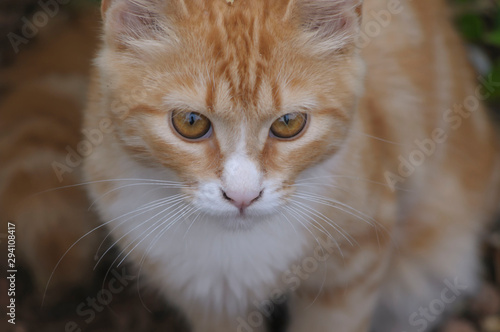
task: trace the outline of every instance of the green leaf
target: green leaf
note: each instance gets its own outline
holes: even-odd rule
[[[485,42],[494,46],[500,46],[500,30],[495,30],[495,31],[485,34],[484,39]]]
[[[500,59],[497,59],[497,60],[490,73],[488,76],[491,75],[491,80],[494,82],[500,82]],[[500,89],[498,88],[497,88],[492,91],[491,95],[488,99],[489,102],[493,102],[498,103],[500,100]]]
[[[464,37],[470,41],[475,42],[481,41],[485,31],[485,27],[483,21],[479,15],[473,14],[465,14],[457,19],[458,26]]]

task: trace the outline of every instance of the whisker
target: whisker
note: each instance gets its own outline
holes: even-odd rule
[[[357,176],[343,175],[334,174],[330,174],[330,175],[321,176],[317,177],[313,177],[301,179],[296,180],[295,183],[300,183],[312,180],[336,179],[348,179],[362,181],[382,186],[388,188],[392,189],[390,185],[386,183],[375,181],[370,179],[362,178]],[[393,188],[400,191],[409,192],[414,192],[414,190],[412,190],[400,187],[395,187]],[[319,182],[318,184],[322,185],[326,185],[325,183]]]
[[[132,178],[117,178],[115,179],[110,179],[90,181],[80,183],[71,185],[67,185],[54,188],[47,189],[37,193],[32,194],[32,196],[34,196],[54,191],[59,190],[77,187],[97,183],[111,182],[122,181],[135,181],[152,182],[170,184],[177,184],[181,185],[184,183],[180,182],[161,180],[148,179]]]
[[[194,224],[195,222],[202,213],[203,212],[199,212],[195,218],[194,218],[185,232],[183,236],[183,238],[184,240],[187,235],[187,234],[191,228]],[[201,208],[197,208],[193,213],[195,213],[201,210]]]
[[[139,223],[134,227],[130,230],[124,234],[118,239],[110,246],[108,248],[101,256],[97,262],[94,268],[95,269],[100,262],[108,252],[124,238],[139,227],[140,227],[148,222],[157,216],[163,213],[164,213],[173,207],[181,203],[183,198],[177,198],[174,202],[174,204],[169,206],[151,217]],[[145,232],[148,230],[145,230],[141,235]]]
[[[273,209],[275,212],[279,212],[285,219],[292,228],[294,230],[295,234],[298,234],[296,229],[293,224],[285,214],[285,213],[277,208],[273,208]]]
[[[153,216],[139,223],[133,228],[124,234],[109,247],[101,256],[95,265],[93,270],[95,270],[101,261],[107,253],[125,237],[138,228],[148,222],[152,219],[161,214],[164,213],[173,207],[179,204],[184,198],[181,194],[178,198],[172,199],[165,203],[158,203],[160,208],[164,206],[169,203],[173,204],[168,207],[157,213]],[[148,212],[144,211],[127,219],[123,221],[112,229],[108,234],[106,238],[110,236],[116,228],[122,225],[129,220],[138,216],[146,212]],[[148,230],[140,234],[141,235]],[[103,241],[102,243],[104,243],[104,239]],[[150,211],[152,210],[147,210]]]
[[[394,145],[401,146],[406,146],[403,144],[392,141],[379,137],[375,136],[359,131],[353,129],[349,129],[349,131],[360,134],[361,135],[377,140]]]
[[[188,204],[184,204],[184,206],[172,216],[171,216],[166,220],[162,221],[159,225],[152,230],[151,230],[149,234],[144,237],[126,254],[119,263],[118,268],[123,262],[132,252],[141,243],[155,231],[163,224],[167,222],[173,217],[174,217],[180,213],[181,213],[187,209],[192,209],[193,211],[194,207],[190,207]],[[178,219],[182,217],[184,215],[182,215],[170,223],[169,224],[169,225],[175,223]],[[123,251],[125,251],[125,247]]]
[[[154,245],[163,234],[167,231],[176,223],[181,219],[184,218],[186,218],[186,214],[189,214],[188,217],[198,209],[194,208],[196,207],[192,207],[186,211],[178,211],[183,213],[177,217],[174,221],[170,222],[170,224],[158,233],[153,240],[153,241],[150,246]]]
[[[298,195],[310,196],[308,197],[302,197],[303,199],[318,203],[335,208],[344,212],[352,215],[362,220],[368,224],[376,229],[381,228],[386,234],[390,234],[387,228],[372,217],[368,215],[357,209],[356,209],[349,205],[331,198],[316,194],[302,193]],[[346,211],[333,204],[337,204],[344,208],[354,212]]]
[[[344,212],[357,218],[361,220],[369,225],[374,228],[378,243],[380,244],[379,230],[382,230],[386,235],[390,237],[390,232],[387,227],[373,218],[356,209],[353,208],[341,202],[324,197],[323,196],[321,201],[314,197],[301,197],[302,199],[324,205],[329,206]],[[330,203],[331,202],[343,206],[356,212],[354,213],[341,208]],[[366,220],[364,217],[368,218],[370,220]],[[361,216],[357,215],[356,213],[361,214]],[[371,220],[372,222],[368,221]]]
[[[292,195],[292,196],[300,198],[308,201],[317,203],[334,208],[346,213],[359,219],[372,226],[379,223],[371,217],[356,209],[346,204],[320,195],[309,194],[305,193],[297,193]]]
[[[308,231],[315,240],[318,245],[322,248],[322,247],[318,239],[306,225],[300,221],[299,217],[302,215],[306,217],[308,219],[312,219],[311,217],[304,212],[300,210],[293,207],[289,206],[289,210],[286,212],[292,212],[292,216]],[[312,225],[322,233],[326,235],[326,236],[334,241],[342,257],[343,257],[343,254],[337,240],[328,232],[327,231],[323,231],[316,227],[315,225],[311,224]]]
[[[42,299],[41,303],[41,307],[43,307],[48,287],[52,279],[55,272],[61,263],[62,261],[72,248],[78,244],[79,242],[92,233],[99,229],[104,227],[112,221],[108,221],[97,226],[83,235],[78,239],[65,251],[61,257],[57,262],[50,275],[45,288]]]
[[[147,311],[152,312],[147,307],[144,302],[142,298],[141,293],[139,288],[141,272],[144,265],[146,255],[148,254],[154,244],[153,242],[149,247],[147,251],[143,254],[139,263],[138,277],[137,280],[137,288],[140,300],[143,305],[146,309]],[[207,212],[201,213],[203,212],[200,212],[195,219],[202,215],[202,219],[203,221],[203,216],[205,216]],[[198,210],[202,210],[201,209],[197,209],[189,215],[186,217],[189,217]]]
[[[131,184],[123,185],[108,191],[105,193],[101,195],[92,202],[88,209],[90,210],[96,202],[103,198],[111,193],[121,189],[130,187],[139,186],[150,185],[157,186],[161,186],[161,188],[170,189],[177,189],[186,188],[190,186],[182,185],[183,186],[158,183],[134,183],[136,184]]]
[[[131,241],[117,256],[113,261],[110,266],[104,277],[103,286],[104,288],[104,283],[111,270],[112,267],[120,257],[125,251],[134,241]],[[161,218],[155,222],[145,230],[137,237],[139,237],[157,224],[159,224],[158,227],[162,225],[163,221],[167,218],[166,220],[170,219],[172,217],[167,215],[167,216]],[[143,241],[148,237],[151,235],[154,230],[152,230],[144,237],[142,239],[125,257],[127,257],[132,251],[134,249]],[[180,207],[176,208],[173,212],[184,206],[186,206],[186,204],[184,204]],[[123,258],[117,266],[118,268],[120,265],[124,260]],[[117,244],[118,242],[117,240],[113,246]],[[146,222],[143,222],[139,225],[142,225]]]
[[[181,194],[177,194],[172,196],[171,196],[155,200],[156,201],[149,202],[140,206],[136,209],[123,214],[110,220],[111,221],[122,218],[135,213],[135,215],[124,220],[127,221],[134,217],[135,217],[143,213],[151,211],[157,207],[169,202],[171,200],[176,198],[186,196]],[[103,240],[98,248],[97,247],[96,254],[97,254],[105,241],[109,237],[112,232],[111,230],[106,236]],[[125,222],[120,222],[120,225],[124,223]],[[145,212],[139,212],[143,210]],[[117,228],[115,227],[113,230]]]
[[[297,201],[291,201],[292,204],[294,204],[299,207],[304,211],[306,211],[310,213],[324,221],[329,225],[338,233],[352,246],[353,246],[353,242],[351,241],[357,242],[348,234],[337,224],[323,214],[314,210],[306,205],[301,203]],[[326,234],[325,235],[332,237],[330,233],[325,229]],[[311,225],[315,226],[314,224]],[[317,227],[316,228],[319,230]]]
[[[188,217],[195,212],[192,210],[196,211],[196,208],[193,207],[179,216],[174,220],[170,222],[166,225],[164,227],[153,239],[149,246],[148,250],[144,253],[141,259],[141,266],[145,260],[145,258],[149,252],[163,234],[175,223],[189,213]],[[174,216],[172,216],[168,218],[170,219]]]
[[[341,190],[343,192],[349,194],[351,194],[351,191],[349,189],[342,187],[338,185],[330,184],[322,182],[312,182],[308,183],[296,183],[289,186],[292,187],[311,187],[316,188],[319,186],[317,185],[324,187],[329,187]]]
[[[339,252],[342,259],[344,259],[344,255],[340,246],[339,242],[327,231],[325,231],[325,235],[334,242]],[[307,211],[303,211],[297,208],[294,208],[296,214],[303,215],[307,218],[317,223],[318,223],[316,220],[307,214]],[[323,247],[316,238],[316,240],[317,244],[323,249]]]

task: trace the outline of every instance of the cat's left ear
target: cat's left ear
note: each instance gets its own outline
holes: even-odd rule
[[[104,23],[104,30],[107,43],[122,50],[126,49],[143,54],[146,51],[154,51],[155,46],[162,46],[166,45],[173,40],[174,33],[170,28],[171,25],[166,14],[166,8],[170,3],[169,1],[155,0],[102,0],[101,10]]]
[[[354,43],[359,33],[361,24],[363,0],[289,0],[293,3],[294,11],[293,17],[298,19],[303,30],[309,35],[310,41],[316,44],[316,49],[321,49],[326,52],[330,51],[334,51],[347,45]]]
[[[101,5],[101,13],[103,20],[105,17],[106,13],[109,8],[112,1],[113,0],[102,0]]]

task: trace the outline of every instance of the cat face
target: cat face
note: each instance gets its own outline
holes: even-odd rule
[[[103,7],[106,24],[105,39],[107,45],[98,62],[108,84],[104,87],[109,109],[117,124],[117,136],[124,150],[147,167],[172,169],[188,185],[183,190],[194,205],[212,216],[245,219],[276,213],[294,190],[293,184],[301,172],[335,154],[342,146],[360,88],[361,67],[353,44],[357,26],[357,8],[349,1],[333,5],[329,2],[248,1],[240,0],[231,5],[223,1],[171,1],[163,2],[118,0],[114,3],[104,2]],[[112,106],[115,100],[126,100],[127,108],[117,113]]]

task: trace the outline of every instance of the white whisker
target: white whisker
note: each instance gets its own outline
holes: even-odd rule
[[[81,186],[85,186],[90,184],[110,182],[127,181],[134,181],[151,182],[167,184],[172,184],[185,185],[184,183],[180,182],[160,180],[149,179],[131,178],[118,178],[114,179],[98,180],[93,181],[89,181],[76,184],[63,186],[49,189],[33,194],[32,196],[34,196],[54,191],[59,190],[78,187]]]
[[[346,213],[359,219],[363,221],[371,226],[374,226],[379,223],[376,220],[360,211],[344,203],[319,195],[303,193],[299,193],[291,195],[308,201],[317,203],[334,208]]]
[[[178,189],[187,188],[190,186],[182,185],[178,185],[159,183],[133,183],[135,184],[131,184],[123,185],[108,191],[105,193],[101,195],[92,202],[88,209],[90,210],[96,202],[113,192],[126,188],[130,187],[139,186],[151,185],[156,186],[161,186],[161,188],[170,189]]]
[[[168,219],[161,221],[161,223],[152,230],[151,230],[149,234],[145,236],[127,253],[122,259],[117,266],[119,267],[123,262],[132,252],[139,245],[154,232],[161,226],[165,223],[166,223],[173,217],[174,217],[180,213],[181,213],[187,209],[195,209],[191,207],[190,208],[189,204],[183,204],[182,208],[178,211],[172,216],[168,217]],[[170,225],[174,224],[181,217],[179,217],[174,220],[170,222],[167,226]],[[163,230],[157,235],[158,237],[163,231]],[[181,218],[183,215],[182,213]]]
[[[122,221],[116,226],[111,230],[110,230],[97,249],[96,254],[99,252],[102,246],[106,240],[113,232],[116,228],[122,225],[131,219],[136,217],[142,214],[152,211],[157,208],[162,207],[166,204],[178,198],[184,198],[188,195],[178,194],[153,201],[143,205],[136,209],[127,213],[121,215],[110,220],[110,222],[119,219],[123,218],[131,214],[135,214],[127,218]]]
[[[362,181],[368,183],[379,185],[387,188],[391,188],[392,189],[390,185],[387,183],[380,182],[369,179],[363,178],[356,176],[332,174],[330,175],[300,179],[299,179],[295,181],[295,185],[298,184],[309,181],[314,180],[337,179],[346,179],[351,180]],[[406,192],[412,192],[414,191],[408,189],[399,187],[395,187],[396,190],[398,190]],[[324,181],[316,183],[322,185],[328,185],[328,183],[324,183]]]
[[[305,210],[324,221],[329,225],[336,231],[337,231],[352,247],[353,243],[352,241],[357,242],[348,234],[337,224],[323,214],[304,204],[295,200],[294,200],[290,203],[297,205],[303,209],[304,210]]]
[[[139,237],[153,227],[158,224],[156,228],[152,230],[137,243],[136,246],[127,253],[125,257],[127,257],[132,251],[134,249],[141,243],[151,235],[154,231],[155,230],[163,224],[165,220],[169,221],[168,220],[172,217],[168,215],[163,217],[162,217],[150,226],[137,237]],[[103,286],[104,288],[104,282],[106,279],[112,267],[120,257],[130,245],[134,243],[133,239],[117,256],[113,261],[110,266],[110,267],[104,277]],[[186,204],[182,204],[181,206],[176,208],[172,213],[188,205]],[[117,266],[118,267],[123,263],[124,259],[123,258]],[[144,225],[143,221],[140,225]],[[176,203],[176,205],[178,204],[180,203]],[[115,242],[114,246],[117,242]]]
[[[199,212],[196,216],[192,221],[189,226],[185,232],[183,236],[183,240],[186,237],[189,231],[194,224],[195,222],[201,214],[203,212]],[[193,213],[193,214],[201,210],[201,208],[197,208]]]
[[[321,244],[317,238],[307,226],[303,223],[300,220],[301,215],[306,217],[307,219],[312,220],[315,218],[311,218],[308,214],[301,210],[293,207],[289,206],[289,210],[286,212],[292,212],[292,216],[308,231],[315,240],[318,245],[322,248]],[[333,240],[340,253],[340,254],[343,258],[343,254],[338,242],[329,232],[321,230],[322,229],[316,228],[318,227],[312,224],[310,225],[312,225],[319,231],[324,234],[329,238]]]
[[[293,229],[296,235],[297,234],[298,234],[296,229],[293,224],[285,214],[285,213],[280,210],[277,208],[273,208],[273,210],[280,213],[285,219],[288,223]]]
[[[182,203],[183,198],[181,197],[179,198],[178,198],[172,202],[169,202],[174,203],[151,217],[139,223],[134,227],[130,230],[124,234],[118,239],[102,254],[100,258],[97,262],[94,268],[95,269],[100,262],[107,253],[124,238],[128,235],[135,230],[148,222],[159,215],[164,213],[170,209]],[[138,236],[140,236],[146,232],[149,228],[154,226],[157,222],[156,222],[151,226],[150,226],[144,231]],[[115,259],[112,264],[113,265],[116,260],[121,254]]]

